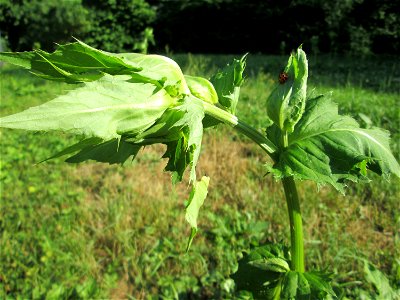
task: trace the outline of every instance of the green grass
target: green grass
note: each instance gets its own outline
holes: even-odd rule
[[[167,161],[159,159],[165,149],[161,147],[147,147],[133,163],[121,167],[90,163],[68,165],[59,159],[35,165],[77,139],[66,135],[30,133],[16,130],[1,130],[0,268],[0,299],[88,299],[98,298],[127,299],[232,299],[232,282],[229,278],[242,252],[268,240],[288,242],[289,234],[286,208],[280,183],[264,174],[265,158],[256,146],[227,127],[221,131],[211,129],[206,133],[198,171],[211,177],[210,192],[199,218],[199,232],[188,255],[184,253],[189,230],[184,219],[184,200],[188,195],[187,182],[172,187],[169,174],[161,172]],[[348,298],[358,299],[362,290],[374,297],[374,287],[366,281],[360,256],[375,264],[398,288],[400,279],[399,252],[399,179],[394,179],[389,183],[374,175],[373,182],[367,185],[349,185],[346,198],[327,186],[318,188],[310,182],[298,183],[304,214],[307,264],[311,268],[326,268],[335,273],[335,288],[341,287]],[[320,56],[310,58],[310,87],[315,94],[331,91],[342,112],[353,116],[364,126],[380,126],[392,132],[393,151],[399,158],[399,63],[393,58],[374,57],[365,59]],[[247,81],[243,88],[237,115],[262,130],[269,121],[263,106],[285,62],[285,57],[249,55]],[[7,115],[46,101],[72,87],[45,81],[6,65],[1,69],[1,115]],[[233,56],[174,55],[186,73],[207,76],[230,60]]]

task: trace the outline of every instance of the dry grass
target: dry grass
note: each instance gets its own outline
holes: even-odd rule
[[[137,259],[157,247],[160,236],[172,240],[178,238],[175,244],[175,250],[183,254],[185,239],[188,229],[184,219],[184,208],[183,201],[189,193],[189,186],[187,181],[172,187],[169,174],[162,171],[167,161],[159,159],[165,150],[163,146],[147,147],[141,152],[135,162],[124,167],[95,164],[83,164],[77,168],[70,169],[74,184],[82,188],[85,196],[81,203],[84,216],[80,221],[84,223],[87,238],[94,241],[89,248],[84,250],[91,255],[83,257],[87,261],[92,261],[93,272],[99,279],[104,271],[103,267],[122,257],[122,276],[109,296],[113,299],[126,299],[125,295],[133,295],[137,299],[144,299],[151,290],[145,290],[135,282],[135,278],[147,278],[150,272],[143,270],[143,262]],[[268,221],[270,225],[265,238],[275,241],[288,239],[286,208],[280,183],[268,176],[262,177],[264,157],[261,151],[245,141],[233,141],[229,130],[223,134],[213,132],[205,135],[201,157],[197,170],[199,176],[206,174],[211,177],[210,193],[204,208],[200,215],[199,226],[205,230],[211,229],[204,215],[207,210],[217,214],[223,213],[223,207],[227,204],[245,213],[250,212],[256,219]],[[302,182],[299,186],[299,191],[302,196],[305,224],[306,250],[311,256],[308,260],[314,265],[334,265],[338,260],[339,251],[346,245],[346,249],[358,249],[363,253],[370,253],[370,259],[388,269],[388,259],[384,260],[371,247],[394,253],[394,226],[387,221],[383,228],[374,226],[381,220],[390,220],[390,216],[371,203],[362,206],[352,197],[344,197],[325,186],[318,191],[314,183]],[[159,271],[174,276],[181,272],[181,265],[174,259],[165,258]],[[198,262],[189,267],[191,273],[199,276],[207,270]],[[204,236],[200,235],[196,238],[194,247],[212,247]],[[344,264],[338,267],[349,272],[355,267],[356,262]]]

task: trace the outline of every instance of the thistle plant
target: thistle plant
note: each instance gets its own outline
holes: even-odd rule
[[[112,164],[121,164],[137,156],[142,147],[160,143],[167,146],[163,158],[169,159],[165,169],[172,173],[172,183],[182,181],[186,169],[190,168],[189,181],[192,187],[186,207],[186,219],[192,229],[187,244],[188,251],[197,232],[197,220],[200,209],[207,195],[210,177],[196,178],[196,166],[201,154],[201,146],[204,129],[227,124],[254,141],[274,163],[266,165],[266,170],[283,183],[288,210],[290,231],[290,245],[268,244],[254,249],[239,261],[238,271],[233,276],[240,297],[248,299],[323,299],[336,296],[330,284],[330,273],[323,271],[313,271],[306,268],[304,258],[302,219],[299,197],[296,187],[296,180],[313,180],[319,185],[330,184],[343,194],[347,181],[359,182],[368,181],[369,171],[387,177],[392,173],[400,178],[400,167],[389,147],[389,133],[381,129],[362,129],[352,117],[339,115],[337,105],[328,97],[322,95],[311,97],[307,92],[308,65],[306,55],[300,47],[291,54],[286,66],[266,103],[266,112],[273,123],[262,133],[236,117],[236,109],[244,79],[243,73],[246,65],[246,55],[240,59],[236,59],[209,79],[185,75],[174,61],[164,56],[131,53],[116,54],[97,50],[79,41],[61,46],[51,54],[41,50],[17,53],[0,53],[1,60],[26,68],[36,75],[45,79],[66,82],[77,87],[51,101],[16,114],[0,118],[0,127],[38,131],[60,131],[79,136],[81,140],[49,158],[67,157],[66,162],[77,163],[89,160]]]

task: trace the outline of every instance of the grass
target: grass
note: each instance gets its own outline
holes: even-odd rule
[[[198,172],[211,177],[210,192],[199,218],[200,232],[187,255],[184,250],[189,231],[184,219],[184,201],[188,194],[187,182],[172,187],[169,174],[162,172],[167,161],[159,159],[165,149],[161,146],[146,148],[131,165],[113,166],[91,163],[67,165],[61,159],[35,164],[70,144],[73,138],[67,135],[29,133],[22,131],[0,130],[1,147],[0,274],[0,299],[223,299],[232,298],[232,282],[229,278],[242,252],[268,240],[288,242],[287,214],[281,185],[269,176],[263,176],[265,159],[261,151],[227,127],[220,131],[211,129],[205,135]],[[361,257],[366,258],[384,272],[394,287],[399,286],[399,224],[400,220],[398,178],[389,183],[374,175],[373,182],[362,186],[350,185],[346,198],[327,186],[318,188],[311,182],[298,183],[304,215],[307,263],[309,267],[326,268],[335,273],[335,288],[341,287],[348,298],[359,298],[362,291],[375,298],[376,290],[365,278]],[[364,126],[380,126],[392,132],[393,151],[399,158],[399,79],[398,62],[391,57],[360,59],[327,56],[310,56],[310,86],[316,94],[331,91],[342,112],[353,116]],[[264,104],[285,61],[285,57],[249,55],[247,77],[237,112],[240,117],[262,130],[268,122]],[[7,115],[49,100],[71,87],[67,85],[43,81],[25,72],[6,65],[1,70],[1,115]],[[232,56],[173,55],[187,73],[207,76],[230,60]]]

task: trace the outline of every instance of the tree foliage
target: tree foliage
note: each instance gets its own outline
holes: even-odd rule
[[[34,48],[53,49],[55,45],[54,42],[63,43],[71,40],[73,36],[80,38],[90,29],[90,23],[88,20],[88,12],[81,4],[80,0],[61,1],[55,0],[2,0],[0,3],[0,28],[6,35],[10,48],[15,51],[20,51]]]
[[[304,44],[305,49],[311,52],[329,52],[359,54],[382,53],[397,54],[400,50],[400,18],[398,13],[400,6],[399,1],[377,0],[324,1],[320,0],[273,1],[255,0],[251,1],[239,0],[198,0],[194,1],[148,0],[73,0],[67,1],[45,0],[1,0],[0,5],[0,25],[2,31],[8,39],[12,51],[31,50],[33,46],[48,50],[54,50],[53,40],[62,43],[71,40],[71,36],[77,37],[89,44],[111,52],[147,52],[148,46],[154,44],[153,31],[155,36],[157,51],[164,50],[167,45],[172,51],[183,52],[212,53],[232,53],[257,52],[286,54],[300,44]]]
[[[89,12],[89,16],[91,24],[91,29],[86,35],[85,42],[97,48],[104,49],[111,52],[125,51],[137,50],[140,52],[147,49],[142,49],[138,46],[141,41],[149,38],[148,29],[154,21],[156,16],[155,9],[148,4],[145,0],[107,0],[103,1],[91,0],[83,0],[82,4]],[[152,34],[150,34],[150,39],[152,38]]]

